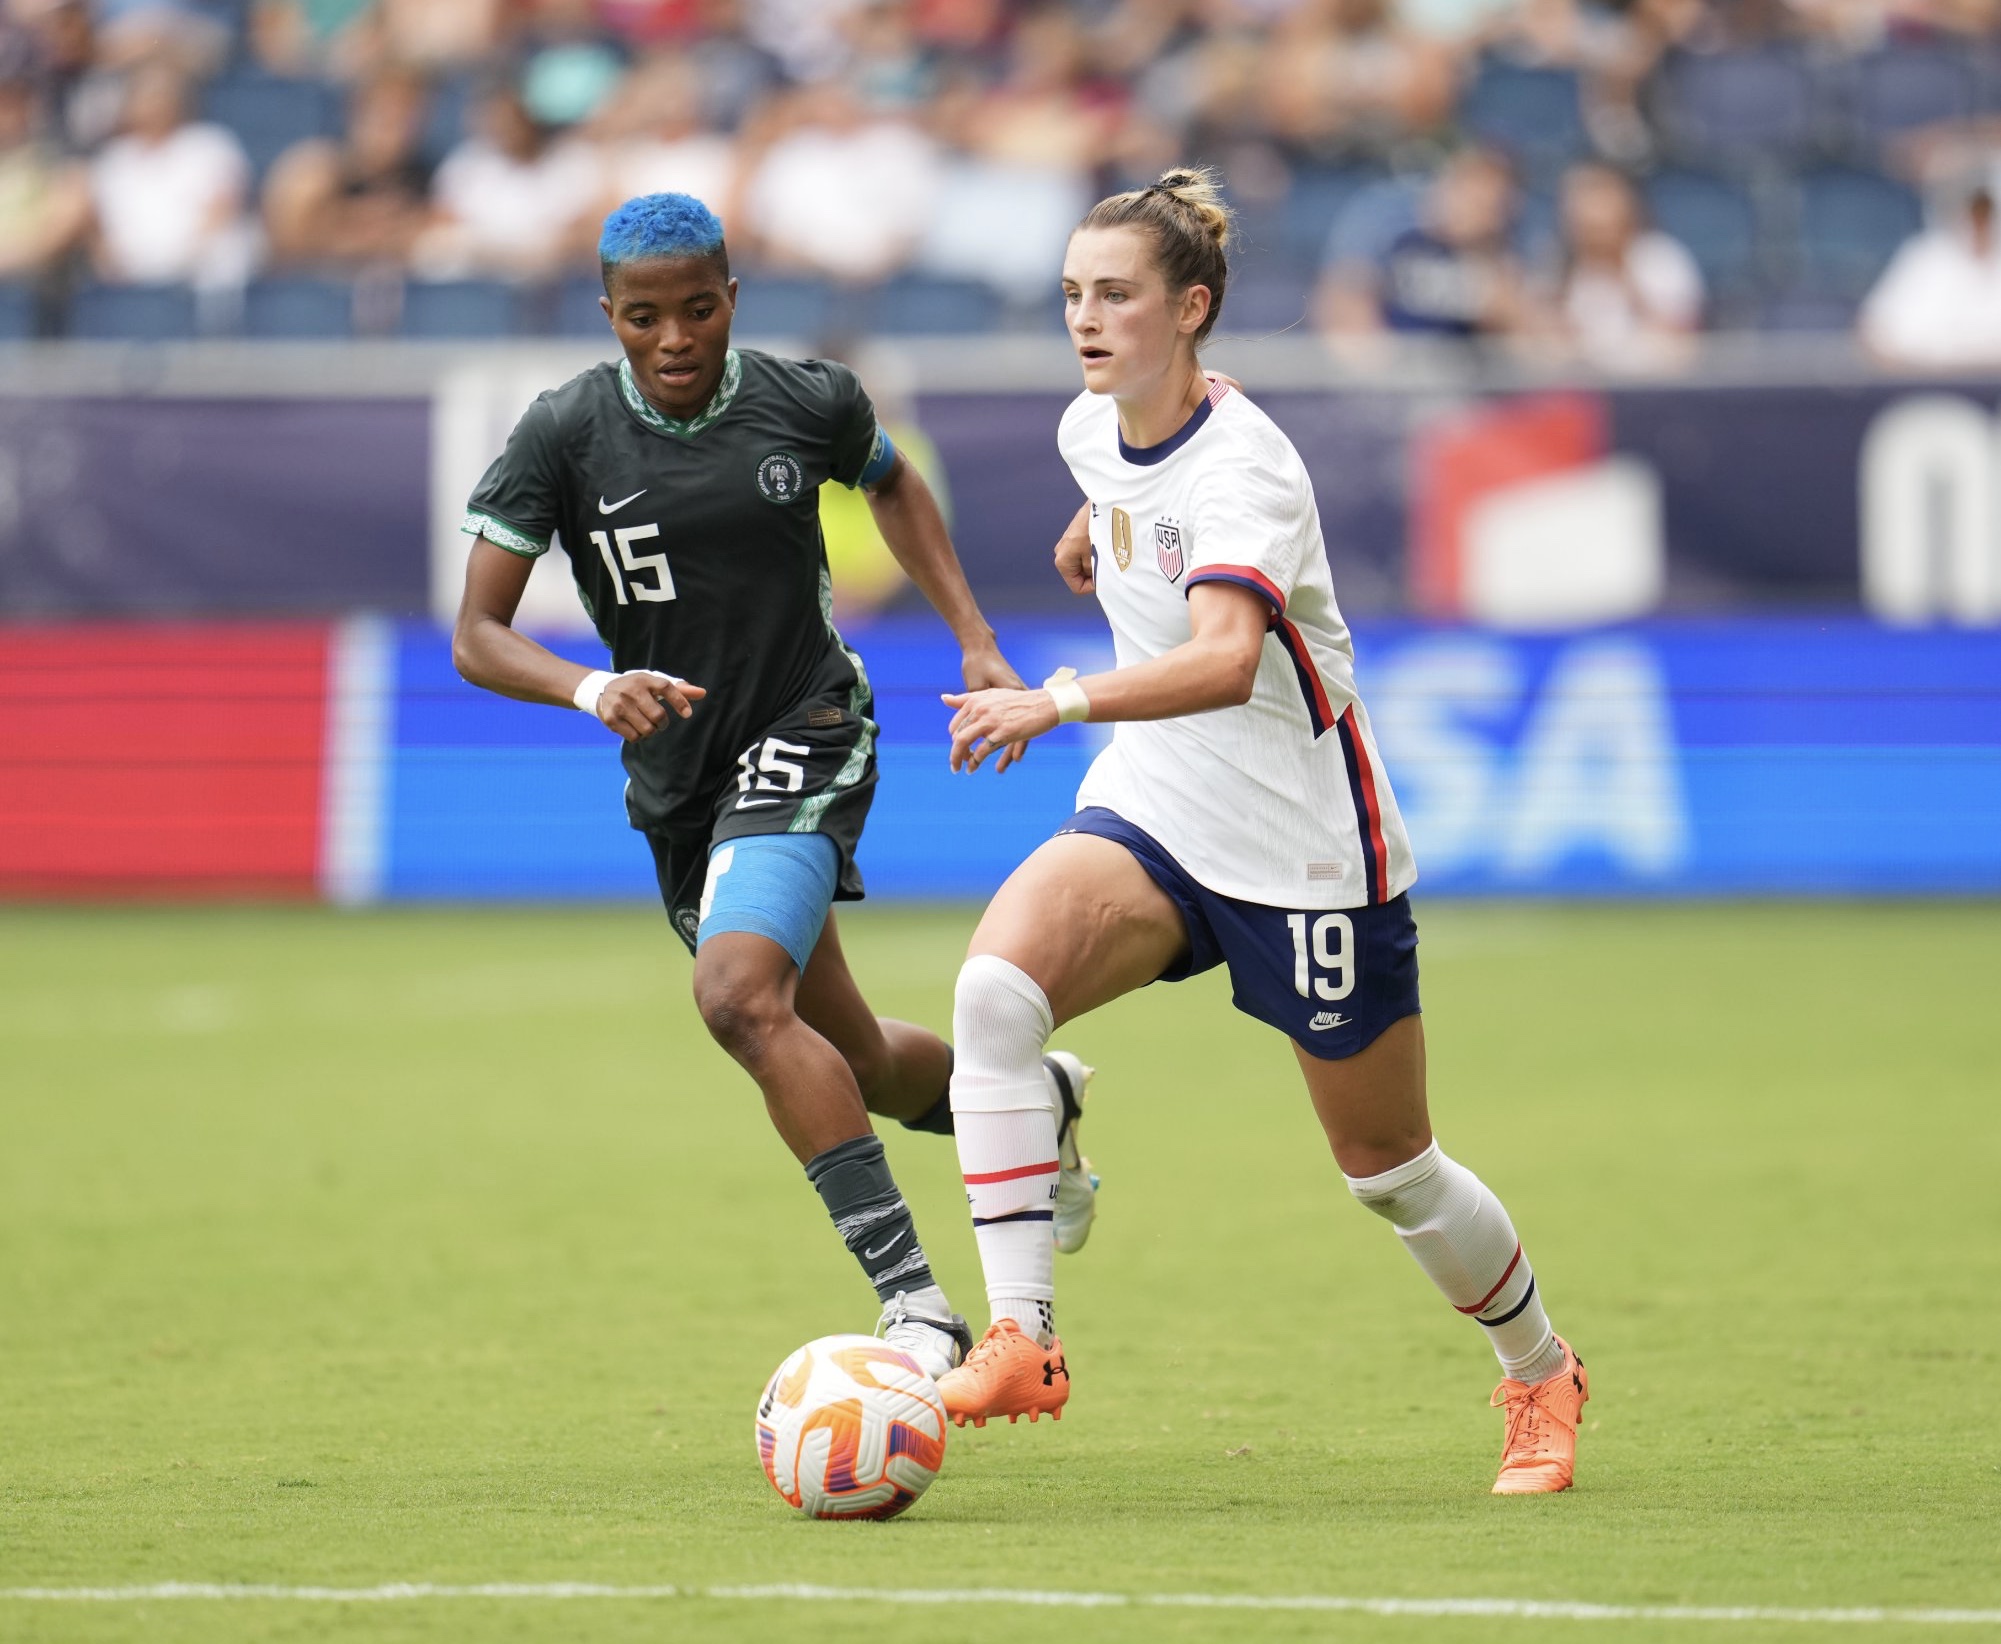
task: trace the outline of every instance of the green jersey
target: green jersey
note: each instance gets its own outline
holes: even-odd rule
[[[584,603],[618,670],[649,667],[707,688],[689,720],[672,717],[651,737],[625,745],[628,819],[650,834],[721,838],[736,832],[823,831],[842,834],[844,891],[859,894],[850,859],[875,775],[873,705],[863,665],[832,626],[828,571],[818,516],[818,489],[829,477],[851,486],[881,477],[894,454],[855,375],[843,365],[731,350],[716,394],[699,416],[678,423],[642,399],[625,364],[595,366],[534,401],[472,495],[463,528],[516,555],[538,556],[560,541]],[[788,725],[817,732],[810,751],[771,733]]]

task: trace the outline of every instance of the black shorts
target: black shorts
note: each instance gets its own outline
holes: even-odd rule
[[[741,753],[736,766],[718,790],[710,817],[697,828],[648,830],[660,892],[675,931],[693,953],[700,919],[699,908],[711,851],[729,840],[755,835],[816,832],[833,840],[841,856],[835,901],[861,900],[865,887],[854,859],[878,779],[875,722],[850,713],[842,701],[816,700],[769,727]]]
[[[1057,832],[1091,834],[1123,845],[1180,910],[1190,942],[1190,953],[1156,980],[1177,982],[1225,963],[1228,967],[1237,1009],[1282,1031],[1309,1053],[1324,1060],[1342,1059],[1360,1052],[1396,1020],[1419,1013],[1417,935],[1406,892],[1386,903],[1338,910],[1276,908],[1224,896],[1196,882],[1159,841],[1107,808],[1090,807],[1072,816]]]

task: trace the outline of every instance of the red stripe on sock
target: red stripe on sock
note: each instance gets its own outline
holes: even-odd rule
[[[968,1186],[995,1183],[1048,1173],[1057,1173],[1060,1169],[1060,1161],[1052,1160],[1046,1163],[1018,1167],[1002,1171],[964,1175],[963,1180]]]
[[[1522,1255],[1522,1248],[1519,1242],[1514,1253],[1497,1284],[1476,1304],[1457,1308],[1462,1314],[1475,1315],[1483,1311],[1489,1305],[1505,1286],[1520,1262]]]

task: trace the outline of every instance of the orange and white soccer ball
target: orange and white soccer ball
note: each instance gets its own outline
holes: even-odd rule
[[[790,1355],[771,1378],[757,1406],[756,1435],[763,1471],[775,1490],[790,1504],[815,1517],[831,1519],[887,1519],[902,1513],[926,1491],[942,1464],[949,1424],[936,1381],[910,1356],[869,1335],[834,1335],[811,1341]]]

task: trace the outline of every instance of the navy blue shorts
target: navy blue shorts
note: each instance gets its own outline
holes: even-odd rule
[[[1190,952],[1157,979],[1174,983],[1227,963],[1237,1009],[1280,1030],[1315,1057],[1332,1060],[1357,1054],[1397,1020],[1419,1013],[1417,934],[1406,893],[1384,904],[1338,910],[1277,908],[1223,896],[1196,882],[1156,839],[1107,808],[1091,807],[1075,814],[1057,833],[1101,836],[1126,847],[1181,912],[1189,939]]]

